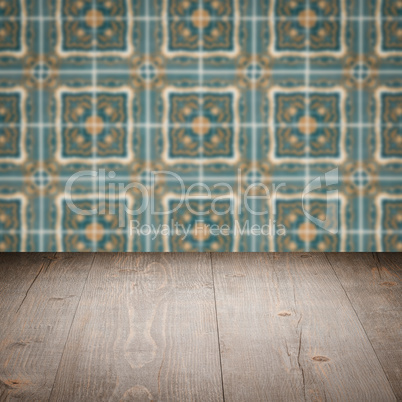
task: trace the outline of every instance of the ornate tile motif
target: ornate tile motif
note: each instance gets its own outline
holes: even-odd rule
[[[379,241],[378,248],[385,251],[396,252],[402,252],[402,199],[379,197],[380,208],[382,212],[380,220],[380,226],[382,230],[386,232],[383,236],[378,236]]]
[[[58,93],[58,124],[60,131],[60,159],[66,161],[70,158],[90,158],[94,155],[101,158],[117,158],[121,161],[130,158],[130,133],[132,129],[132,122],[130,117],[132,113],[132,94],[129,90],[122,91],[97,88],[96,93],[92,92],[79,90],[63,89]]]
[[[95,10],[93,7],[94,2],[91,0],[63,0],[58,2],[60,19],[59,34],[60,38],[59,45],[59,51],[61,56],[68,56],[72,54],[84,54],[90,51],[95,51],[101,54],[113,53],[123,55],[125,55],[132,51],[131,44],[131,40],[132,18],[124,18],[130,14],[130,0],[97,0]]]
[[[377,136],[380,144],[379,151],[379,159],[386,159],[395,158],[402,162],[402,89],[395,90],[391,88],[386,89],[382,88],[377,93],[378,107]]]
[[[0,200],[0,252],[9,251],[24,251],[24,245],[25,231],[26,229],[24,219],[24,200],[20,197],[11,197],[3,198],[1,195]]]
[[[25,91],[20,88],[1,90],[0,95],[0,163],[10,159],[14,161],[22,161],[25,155],[24,144],[25,132],[25,128],[23,125],[25,121]]]
[[[237,151],[238,101],[238,95],[234,89],[210,90],[197,88],[189,90],[168,89],[164,95],[165,105],[165,118],[168,124],[166,139],[166,161],[173,163],[177,160],[182,160],[188,158],[197,158],[201,156],[202,160],[219,159],[229,163],[233,162],[236,158]]]
[[[82,199],[74,200],[74,207],[85,212],[85,214],[78,214],[69,207],[66,200],[61,199],[59,209],[59,227],[58,229],[60,234],[58,247],[67,251],[81,252],[94,250],[101,251],[130,251],[128,235],[125,227],[121,228],[118,215],[114,213],[110,213],[111,207],[110,202],[105,202],[102,212],[96,215],[96,220],[93,215],[87,213],[94,208],[94,201],[96,204],[96,197]],[[112,206],[118,210],[121,206],[117,205]]]
[[[193,198],[183,205],[182,200],[168,197],[166,201],[168,210],[172,211],[166,220],[166,224],[169,225],[171,220],[177,224],[177,231],[175,228],[171,236],[165,236],[166,250],[176,252],[180,251],[184,252],[202,251],[206,252],[219,251],[234,251],[235,243],[235,236],[233,235],[234,225],[234,218],[233,214],[227,212],[233,207],[231,201],[221,199],[215,201],[212,208],[213,201],[207,201],[201,198]],[[220,236],[213,235],[219,231],[223,231]]]
[[[341,200],[336,199],[328,201],[324,199],[312,199],[305,207],[308,213],[315,217],[323,223],[323,229],[307,218],[302,206],[300,199],[287,199],[278,199],[276,202],[276,218],[277,222],[281,222],[287,229],[287,234],[284,236],[277,236],[274,238],[275,244],[274,249],[277,251],[304,251],[306,248],[318,251],[340,251],[345,247],[342,244],[342,231],[337,231],[337,233],[332,233],[324,229],[326,227],[338,227],[339,224],[343,225],[341,210]]]
[[[378,8],[377,13],[383,17],[381,21],[381,34],[379,37],[379,48],[380,52],[389,53],[397,53],[402,51],[402,3],[397,0],[384,0],[378,3]],[[399,17],[397,19],[393,17]]]
[[[168,0],[164,2],[165,10],[164,9],[165,18],[165,53],[167,57],[179,55],[187,55],[195,57],[220,54],[229,57],[234,57],[238,52],[238,22],[235,17],[238,15],[238,4],[237,0],[203,0],[201,9],[199,0]]]
[[[402,2],[398,0],[37,0],[0,0],[0,250],[36,251],[110,251],[337,251],[400,251],[400,205],[402,198]],[[191,226],[186,239],[153,232],[158,226],[176,221]],[[96,215],[79,215],[67,207],[68,192],[77,205],[97,207]],[[196,226],[229,225],[229,236],[195,231]],[[120,228],[120,208],[126,221],[137,220],[147,233],[131,233],[129,223]],[[237,205],[234,212],[219,214],[210,211],[214,199],[223,212],[230,199]],[[113,197],[117,197],[115,213],[103,213],[100,205],[114,206]],[[189,188],[189,203],[172,210]],[[197,182],[205,183],[198,194],[193,188]],[[261,226],[269,229],[267,233],[258,233]],[[128,208],[135,207],[140,212],[131,214]],[[212,198],[201,196],[210,190]]]
[[[344,48],[344,23],[343,19],[345,8],[345,3],[341,0],[311,0],[309,3],[303,0],[272,0],[272,4],[271,15],[276,19],[272,25],[272,33],[273,39],[271,47],[272,54],[290,53],[299,54],[308,51],[313,54],[320,53],[328,53],[334,56],[343,54]],[[311,7],[307,8],[308,3]]]
[[[303,87],[303,90],[298,89],[287,90],[275,89],[269,94],[271,107],[271,114],[269,123],[272,133],[271,138],[274,145],[272,159],[291,158],[299,158],[305,155],[307,146],[311,158],[325,158],[340,159],[344,157],[343,152],[342,139],[345,131],[341,124],[345,119],[343,90],[337,89],[311,91]],[[309,92],[308,98],[305,91]]]
[[[25,20],[22,18],[26,15],[25,10],[25,0],[3,0],[0,4],[0,57],[5,56],[22,56],[25,51]]]

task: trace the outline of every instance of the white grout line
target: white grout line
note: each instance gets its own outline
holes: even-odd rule
[[[363,123],[363,84],[361,79],[361,63],[359,68],[360,75],[359,73],[358,89],[359,93],[358,110],[359,117],[358,118],[360,125],[358,135],[358,154],[359,168],[363,170],[363,152],[364,140],[363,142],[364,134],[362,125]],[[359,200],[358,223],[359,229],[360,231],[364,230],[364,193],[363,188],[359,185]],[[363,43],[364,28],[363,21],[360,17],[359,22],[359,62],[363,63],[364,59],[364,41]],[[364,239],[362,235],[359,235],[359,251],[364,251]],[[364,10],[363,3],[364,0],[359,0],[359,7],[360,15],[362,15]],[[359,178],[361,184],[362,176],[362,170],[360,170]]]
[[[253,6],[252,17],[252,30],[251,37],[252,42],[251,59],[253,64],[251,85],[252,95],[251,103],[252,113],[252,137],[251,141],[252,149],[252,155],[251,159],[253,172],[252,177],[252,183],[254,183],[256,179],[256,166],[258,146],[258,132],[256,124],[257,120],[257,90],[256,79],[255,75],[257,71],[256,72],[257,54],[257,42],[258,38],[257,33],[257,0],[253,0],[252,4]],[[251,251],[255,253],[257,246],[256,236],[252,236],[251,241]],[[256,215],[252,213],[252,225],[256,224]],[[252,201],[253,207],[253,211],[256,211],[256,201],[254,198]]]
[[[309,18],[308,13],[310,10],[310,0],[307,0],[306,7],[307,11],[305,15],[306,31],[306,48],[305,71],[305,85],[306,89],[305,103],[306,101],[305,109],[305,113],[307,120],[306,129],[308,133],[309,128],[310,106],[309,104],[310,100],[310,94],[309,90],[310,84],[310,35]],[[310,182],[310,141],[309,134],[306,134],[307,140],[305,151],[305,157],[307,161],[305,168],[305,185],[307,186]],[[306,248],[307,253],[310,249],[310,243],[309,236],[306,236],[305,248]],[[308,196],[306,199],[306,205],[307,211],[310,204]],[[309,221],[307,217],[305,219],[306,224],[305,226],[305,230],[308,230],[308,225]]]
[[[161,129],[166,127],[173,128],[191,128],[194,126],[190,123],[148,123],[134,123],[130,124],[124,123],[110,123],[98,124],[94,123],[91,127],[118,128],[157,128]],[[295,128],[299,127],[299,123],[261,123],[247,122],[245,123],[210,123],[208,127],[215,128],[226,128],[230,127],[255,128]],[[402,128],[402,123],[389,124],[379,123],[346,123],[317,123],[316,128],[361,128]],[[8,123],[10,124],[0,123],[0,128],[4,127],[9,128],[19,127],[34,128],[46,127],[47,128],[54,128],[58,127],[67,128],[85,128],[87,124],[83,123],[64,124],[48,123]]]
[[[20,230],[0,230],[0,234],[35,234],[37,235],[43,233],[49,235],[67,234],[70,235],[79,234],[86,235],[88,231],[82,230],[59,230],[45,229],[42,231],[29,229],[24,231]],[[344,229],[341,235],[357,235],[361,234],[366,235],[375,235],[379,234],[398,235],[402,235],[402,230],[395,230],[371,229],[373,230],[366,229],[362,232],[357,229]],[[125,229],[121,228],[116,230],[104,229],[101,234],[123,234],[128,232]],[[312,234],[325,234],[329,236],[336,236],[323,229],[316,229],[318,230],[308,231],[305,233]],[[300,231],[296,229],[288,230],[287,229],[285,237],[289,234],[294,234],[298,235]],[[253,231],[245,229],[244,232],[247,234],[253,234]],[[233,233],[233,230],[229,230],[228,233]],[[277,222],[278,225],[281,224]]]
[[[266,22],[279,21],[279,22],[292,21],[299,22],[299,18],[296,16],[265,16],[261,15],[256,17],[239,15],[238,17],[228,17],[230,16],[218,17],[210,16],[208,21],[230,21],[232,20],[249,22],[258,21]],[[317,16],[313,19],[316,21],[325,21],[329,22],[340,21],[349,21],[354,22],[362,20],[375,22],[379,20],[389,22],[398,21],[402,21],[402,16],[370,16],[331,16],[327,17]],[[162,21],[166,20],[173,21],[192,21],[191,17],[187,16],[174,16],[170,17],[158,16],[143,16],[139,15],[130,17],[126,16],[112,16],[114,17],[103,16],[103,21],[114,21],[118,22],[125,21]],[[9,17],[1,16],[0,21],[37,21],[41,20],[58,22],[61,21],[71,22],[78,21],[86,21],[86,17],[74,16],[69,16],[65,17],[59,16],[43,16],[42,18],[39,16],[15,16]],[[202,16],[200,19],[203,20]]]
[[[146,95],[145,104],[146,102],[145,109],[146,114],[145,129],[146,136],[145,141],[146,153],[145,157],[147,180],[147,184],[148,182],[148,173],[151,169],[151,136],[152,134],[150,125],[151,123],[151,101],[150,68],[150,60],[151,62],[150,53],[151,50],[150,45],[150,36],[151,32],[149,4],[151,2],[146,0],[145,5],[145,61],[147,65],[147,70],[145,86],[145,97]],[[146,236],[145,241],[145,248],[147,252],[152,251],[151,240],[151,236]],[[150,225],[152,221],[151,212],[151,207],[149,204],[146,211],[146,222]],[[148,185],[146,186],[148,189]]]
[[[304,177],[286,176],[261,176],[260,182],[270,182],[287,181],[299,183],[305,182]],[[227,180],[235,181],[240,180],[246,181],[250,177],[241,175],[240,176],[227,174],[227,175],[224,174],[219,176],[203,176],[204,182]],[[0,177],[0,184],[3,182],[18,182],[22,183],[27,182],[34,182],[35,178],[32,176],[27,177],[25,176],[18,176],[8,175],[6,176]],[[399,180],[399,181],[402,186],[402,180],[400,176],[391,176],[379,174],[375,176],[368,175],[367,177],[379,181],[387,181],[394,182]],[[111,183],[115,183],[120,180],[124,181],[131,180],[136,180],[141,183],[144,179],[142,176],[117,176],[113,179],[108,179]],[[60,182],[65,182],[72,176],[62,176],[64,175],[55,176],[49,175],[49,180]],[[199,175],[195,176],[189,175],[183,175],[183,181],[190,180],[199,180]],[[351,177],[344,177],[339,179],[342,182],[349,183],[349,182],[353,183],[354,179]],[[78,183],[82,183],[93,182],[92,178],[87,178],[83,177]],[[176,179],[168,179],[167,182],[176,182]]]
[[[272,76],[304,76],[305,72],[299,70],[282,68],[279,64],[277,69],[262,69],[260,73]],[[243,74],[247,74],[248,70],[235,68],[231,69],[224,68],[220,69],[213,68],[203,69],[203,75],[220,76],[236,75]],[[314,69],[309,70],[311,75],[318,75],[327,78],[334,75],[339,76],[348,74],[352,75],[356,72],[352,69],[346,69],[342,68],[336,69]],[[187,69],[183,68],[178,68],[168,69],[155,69],[155,73],[162,75],[171,76],[175,78],[178,75],[198,75],[199,71],[192,68]],[[118,68],[114,69],[106,68],[102,68],[97,71],[98,75],[139,75],[143,73],[140,69],[128,69]],[[84,78],[89,72],[79,67],[72,69],[48,70],[49,74],[60,76],[67,76],[76,75]],[[13,75],[19,78],[21,74],[28,75],[33,74],[34,69],[0,69],[0,76]],[[381,70],[375,69],[369,69],[368,72],[382,76],[401,76],[401,70],[391,69],[385,69]],[[81,57],[91,59],[96,56],[100,58],[103,56],[101,53],[88,51]],[[300,63],[306,56],[302,54],[294,57],[300,59]],[[310,58],[321,57],[310,52]],[[282,56],[278,56],[279,60]]]
[[[39,165],[40,169],[44,169],[44,128],[43,124],[44,116],[44,110],[43,106],[44,101],[43,96],[43,73],[44,51],[44,43],[45,39],[44,32],[44,21],[41,19],[39,19],[39,61],[40,65],[39,74],[40,78],[39,83],[39,98],[38,102],[39,114],[39,120],[38,124],[39,132]],[[40,188],[40,199],[39,222],[39,252],[45,251],[43,230],[44,228],[45,212],[44,197],[45,197],[43,184]],[[43,2],[46,0],[39,0],[39,11],[40,17],[43,17]]]
[[[92,57],[92,91],[93,89],[92,98],[92,129],[96,132],[97,127],[96,123],[97,109],[97,61],[96,57]],[[92,251],[96,252],[97,248],[97,214],[92,214]],[[97,136],[94,132],[92,135],[92,169],[95,171],[97,168]],[[92,48],[96,53],[97,47],[97,21],[95,13],[94,11],[92,21],[93,25],[92,30]],[[92,180],[92,189],[93,193],[96,193],[97,183],[97,178],[94,176]],[[92,0],[92,9],[95,11],[96,9],[96,0]],[[93,201],[93,208],[96,209],[96,201]]]
[[[203,62],[203,40],[204,34],[202,11],[204,9],[203,4],[203,0],[199,0],[198,3],[199,15],[198,24],[199,22],[198,33],[198,41],[199,39],[198,48],[198,84],[201,89],[203,88],[204,65]],[[199,173],[198,182],[203,183],[204,168],[202,162],[204,158],[204,140],[203,135],[199,134],[199,154],[198,156],[201,162],[198,173]],[[198,117],[202,119],[204,115],[203,100],[203,93],[204,92],[200,91],[199,98],[199,104]],[[204,248],[203,240],[201,236],[198,242],[198,248],[201,253]],[[203,124],[203,120],[201,120],[201,124],[199,128],[202,132]],[[201,211],[202,209],[202,200],[199,201]]]
[[[305,179],[301,177],[289,176],[261,176],[259,182],[263,182],[276,183],[286,181],[300,183],[305,183]],[[204,183],[209,182],[218,182],[224,180],[237,182],[239,178],[244,181],[250,178],[247,176],[228,175],[223,175],[217,176],[209,176],[203,175]],[[7,175],[8,176],[0,177],[0,183],[13,182],[21,183],[28,182],[34,182],[36,178],[32,177]],[[393,176],[383,175],[379,174],[375,176],[368,175],[368,177],[378,181],[400,182],[402,185],[402,177],[396,175],[401,173],[399,171]],[[110,183],[115,183],[119,181],[135,181],[142,182],[144,177],[138,176],[116,176],[115,179],[108,179]],[[52,176],[48,176],[51,181],[64,182],[68,180],[71,176]],[[199,175],[195,176],[189,175],[183,175],[183,181],[185,182],[189,180],[199,180]],[[342,182],[349,183],[349,182],[353,183],[354,179],[351,177],[344,177],[339,179]],[[93,182],[93,178],[82,178],[79,182],[80,184]],[[166,182],[177,182],[176,179],[170,179]]]

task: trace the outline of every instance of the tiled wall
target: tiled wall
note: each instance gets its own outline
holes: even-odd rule
[[[402,251],[402,0],[0,0],[0,251],[45,251],[302,251]],[[153,211],[150,206],[137,216],[132,216],[121,208],[123,201],[133,209],[142,206],[144,191],[153,187]],[[202,197],[206,187],[192,187],[187,204],[180,205],[180,177],[186,190],[198,180],[211,188],[215,201]],[[72,175],[82,172],[71,188],[73,205],[85,211],[96,207],[96,215],[76,214],[68,205],[65,187]],[[191,228],[187,236],[177,233],[147,233],[147,229],[175,223]],[[252,212],[244,200],[244,194],[265,196],[267,190],[260,186],[247,190],[251,183],[265,184],[272,198],[252,198]],[[198,228],[228,225],[229,233],[216,235]],[[131,183],[136,186],[115,203],[109,194],[123,192],[121,187]],[[159,176],[152,187],[150,172],[172,172]],[[302,200],[310,182],[315,188]],[[105,203],[101,195],[103,186],[107,189]]]

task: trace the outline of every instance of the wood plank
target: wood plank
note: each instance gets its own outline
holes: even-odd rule
[[[14,307],[9,312],[6,325],[2,327],[0,338],[0,400],[18,399],[29,400],[45,400],[49,398],[63,351],[83,287],[93,259],[93,255],[64,254],[43,262],[43,255],[38,254],[29,260],[24,257],[15,256],[15,263],[10,259],[9,278],[8,285],[4,286],[8,292],[14,292],[20,299],[18,308]],[[38,260],[43,266],[33,283],[28,288],[24,276],[25,271],[30,278],[37,269],[32,270],[29,266],[30,260],[35,267]],[[18,282],[24,285],[22,295],[16,288]],[[11,280],[12,272],[17,276],[15,281]],[[2,304],[8,302],[2,299]]]
[[[398,400],[402,400],[402,350],[401,345],[402,333],[401,329],[402,321],[402,253],[381,253],[377,254],[365,253],[350,253],[346,254],[328,253],[328,257],[360,320],[390,382]]]
[[[221,378],[211,266],[209,254],[155,253],[122,253],[118,254],[97,254],[95,261],[81,300],[56,380],[51,400],[58,401],[132,400],[191,400],[218,401],[222,399]]]
[[[349,301],[332,268],[323,254],[306,254],[294,253],[272,254],[260,253],[240,254],[213,254],[213,265],[225,400],[238,401],[282,400],[287,401],[312,400],[338,400],[347,401],[370,400],[393,401],[395,397],[371,345]]]
[[[0,338],[2,330],[6,330],[9,319],[13,319],[15,314],[26,296],[27,292],[34,282],[43,268],[49,265],[55,253],[0,253],[0,318]]]

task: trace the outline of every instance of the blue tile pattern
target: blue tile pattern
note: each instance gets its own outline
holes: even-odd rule
[[[0,0],[0,251],[402,251],[402,0]],[[73,212],[70,202],[85,213]],[[183,188],[187,193],[186,201],[181,199]]]

